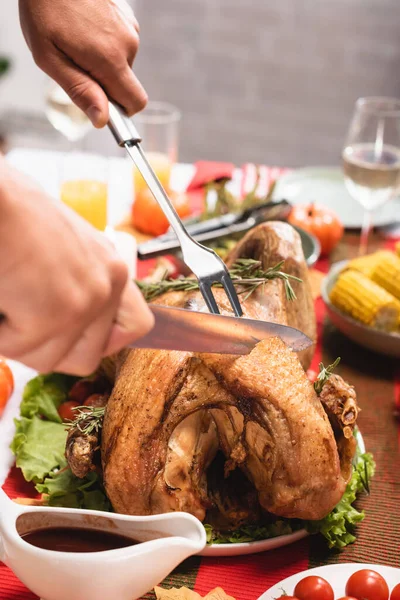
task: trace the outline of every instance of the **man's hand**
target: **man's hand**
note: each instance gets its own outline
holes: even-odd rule
[[[86,375],[94,371],[103,356],[117,351],[148,332],[153,324],[153,317],[136,285],[127,279],[127,269],[105,237],[65,206],[50,199],[19,173],[14,172],[0,158],[0,311],[4,316],[0,321],[0,354],[20,361],[42,372],[58,371],[80,375]]]
[[[125,109],[128,114],[132,115],[145,107],[147,100],[147,96],[143,88],[131,69],[139,44],[139,27],[131,9],[125,0],[19,0],[19,8],[21,25],[25,38],[37,65],[61,86],[71,98],[87,115],[95,127],[104,127],[108,120],[108,107],[106,94]]]

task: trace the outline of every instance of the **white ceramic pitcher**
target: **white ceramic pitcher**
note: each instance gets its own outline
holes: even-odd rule
[[[202,523],[190,514],[178,512],[144,517],[112,514],[97,511],[44,507],[29,507],[16,504],[0,489],[0,558],[30,590],[44,600],[135,600],[158,584],[181,562],[188,557],[201,551],[206,543],[205,531]],[[36,530],[52,527],[78,528],[97,530],[122,535],[140,543],[119,549],[88,553],[61,552],[42,549],[28,543],[20,536]]]

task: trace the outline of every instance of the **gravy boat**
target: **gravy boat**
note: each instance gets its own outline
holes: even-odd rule
[[[88,510],[26,506],[15,504],[0,488],[0,558],[30,590],[44,600],[135,600],[156,586],[179,564],[188,557],[201,551],[206,546],[206,535],[202,523],[190,514],[178,512],[151,516],[131,516]],[[137,545],[99,552],[82,553],[53,551],[39,548],[28,543],[20,536],[36,530],[56,527],[92,529],[130,537]]]

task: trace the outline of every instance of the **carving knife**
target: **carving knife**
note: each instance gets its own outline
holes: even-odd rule
[[[133,348],[176,350],[194,352],[229,354],[235,355],[248,354],[259,341],[272,337],[278,337],[295,352],[306,349],[313,344],[312,340],[300,331],[294,328],[278,324],[245,318],[240,318],[195,311],[158,305],[149,305],[155,317],[155,326],[148,334],[129,346]]]

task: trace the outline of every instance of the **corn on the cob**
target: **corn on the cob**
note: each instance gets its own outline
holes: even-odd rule
[[[347,265],[347,269],[359,271],[369,278],[371,278],[373,272],[374,272],[376,265],[384,256],[389,255],[393,256],[393,252],[382,250],[369,255],[358,257],[351,260],[349,262]]]
[[[400,257],[400,241],[395,244],[395,250],[396,254]]]
[[[330,294],[330,299],[333,305],[356,320],[375,328],[386,331],[393,331],[397,328],[400,317],[400,304],[392,295],[358,271],[352,270],[344,270],[339,276]]]
[[[371,280],[373,281],[383,288],[400,301],[400,258],[391,252],[386,252],[381,254],[375,262],[373,270],[370,276]]]

